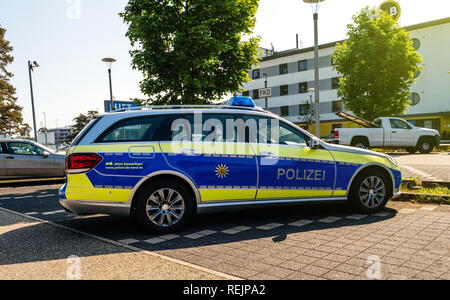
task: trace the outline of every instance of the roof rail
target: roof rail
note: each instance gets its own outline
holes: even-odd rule
[[[151,106],[131,107],[112,111],[111,113],[125,112],[130,111],[149,110],[153,110],[176,109],[230,109],[235,109],[255,111],[254,110],[260,111],[264,111],[262,108],[258,107],[253,107],[255,108],[249,107],[240,106],[220,105],[164,105],[166,106],[163,105],[159,106]]]

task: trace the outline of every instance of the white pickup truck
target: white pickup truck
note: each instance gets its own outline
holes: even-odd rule
[[[405,148],[410,153],[414,153],[419,150],[422,154],[430,153],[434,148],[440,144],[440,137],[439,132],[433,129],[429,129],[416,127],[404,120],[399,118],[386,117],[377,119],[372,123],[344,112],[338,112],[337,115],[344,118],[352,121],[365,128],[339,128],[332,130],[330,138],[332,143],[363,148],[384,147],[400,147]]]

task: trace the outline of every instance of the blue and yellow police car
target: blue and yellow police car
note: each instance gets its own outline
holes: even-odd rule
[[[161,106],[132,108],[99,115],[80,133],[66,153],[66,182],[59,191],[60,204],[68,211],[81,214],[135,215],[145,229],[162,233],[179,229],[198,213],[210,209],[265,205],[326,202],[349,202],[356,210],[368,213],[378,212],[398,192],[401,182],[401,173],[395,160],[389,156],[367,150],[325,143],[292,123],[256,106],[251,98],[233,97],[228,105],[194,106]]]

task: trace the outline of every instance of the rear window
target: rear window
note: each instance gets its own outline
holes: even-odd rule
[[[162,135],[165,130],[159,130],[168,122],[164,122],[167,118],[163,116],[156,117],[145,117],[128,119],[122,120],[106,130],[96,141],[98,143],[130,142],[151,141],[160,141],[165,139]]]
[[[79,144],[81,141],[94,126],[100,119],[101,118],[95,118],[87,125],[73,141],[71,146],[75,146]]]

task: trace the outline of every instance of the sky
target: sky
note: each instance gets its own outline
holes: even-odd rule
[[[15,75],[11,81],[17,90],[18,104],[24,107],[23,111],[24,121],[32,125],[31,99],[27,64],[27,60],[36,61],[41,65],[33,74],[33,79],[37,125],[38,129],[44,125],[44,112],[48,128],[71,125],[73,118],[90,110],[104,111],[104,100],[109,98],[108,74],[106,64],[100,61],[104,57],[112,57],[118,60],[113,65],[113,93],[116,100],[144,97],[140,91],[139,83],[143,76],[137,71],[132,69],[129,51],[131,47],[129,40],[125,35],[127,28],[118,14],[124,10],[127,0],[0,0],[0,25],[7,30],[6,37],[14,48],[12,54],[15,60],[7,69]],[[304,47],[313,46],[313,21],[311,8],[301,0],[260,0],[254,35],[261,36],[261,46],[269,49],[272,43],[277,51],[295,48],[297,33]],[[341,40],[346,37],[346,25],[352,22],[351,17],[365,6],[379,6],[383,0],[326,0],[321,5],[319,15],[319,44]],[[416,24],[450,16],[450,0],[397,0],[402,8],[402,15],[399,21],[402,26]]]

